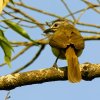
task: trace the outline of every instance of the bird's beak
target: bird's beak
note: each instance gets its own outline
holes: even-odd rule
[[[48,34],[50,32],[54,32],[52,28],[47,28],[49,29],[44,30],[44,33]]]

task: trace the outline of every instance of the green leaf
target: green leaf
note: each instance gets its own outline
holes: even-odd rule
[[[10,49],[7,45],[0,41],[1,42],[0,45],[3,50],[5,55],[4,58],[5,62],[7,63],[10,68],[11,66],[11,54],[12,56],[11,47]]]
[[[10,43],[4,35],[3,31],[0,29],[0,41],[6,44],[7,46],[13,50],[12,45],[11,47]]]
[[[5,55],[4,58],[5,62],[7,63],[10,68],[11,66],[11,60],[12,50],[13,50],[11,46],[9,41],[8,41],[4,35],[2,30],[0,30],[0,45],[3,50]]]
[[[4,20],[2,21],[6,24],[12,29],[22,36],[28,39],[29,40],[33,41],[24,29],[16,23],[8,20]]]

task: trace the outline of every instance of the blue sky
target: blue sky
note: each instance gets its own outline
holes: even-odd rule
[[[100,79],[98,78],[95,79],[91,81],[83,81],[83,79],[80,83],[74,84],[70,83],[67,81],[63,81],[47,82],[45,83],[32,85],[20,87],[13,90],[11,90],[10,96],[11,96],[10,100],[34,100],[32,99],[39,100],[64,100],[85,100],[89,99],[91,100],[98,99],[100,94],[100,83],[99,85]],[[34,1],[25,0],[26,4],[40,9],[49,12],[57,14],[62,17],[68,14],[68,12],[63,5],[60,0],[42,0],[44,1],[38,0],[32,0]],[[99,39],[98,41],[94,40],[96,41],[86,41],[85,44],[85,48],[82,54],[79,58],[80,63],[90,62],[93,63],[100,63],[100,58],[99,54],[100,50],[100,43]],[[50,67],[53,63],[55,59],[55,56],[52,54],[50,46],[48,45],[37,60],[31,65],[28,68],[22,71],[27,71],[44,68]],[[21,56],[13,62],[12,63],[12,68],[8,68],[8,66],[4,66],[3,68],[0,68],[0,75],[3,75],[8,74],[16,69],[20,67],[24,64],[28,62],[35,54],[39,47],[32,47],[23,55]],[[92,10],[89,10],[85,12],[85,14],[81,17],[80,21],[83,22],[100,25],[100,15]],[[37,20],[44,23],[47,21],[51,21],[57,18],[50,17],[33,11],[30,11],[22,8],[23,11],[30,14],[32,16]],[[88,5],[84,4],[81,0],[65,0],[70,8],[73,12],[83,8],[87,6]],[[34,29],[35,28],[31,29],[24,28],[29,34],[33,39],[39,39],[43,38],[42,34],[44,33],[38,28]],[[11,30],[7,30],[5,35],[7,36],[9,40],[24,41],[26,41],[26,39],[25,39]],[[85,29],[100,31],[99,29],[95,28],[86,27],[80,26],[78,24],[77,28],[80,29],[87,30]],[[0,100],[3,100],[7,93],[7,91],[0,91]],[[58,63],[59,66],[64,66],[66,65],[66,61],[64,60],[59,60]],[[22,49],[24,47],[18,47],[14,50],[16,51],[12,54],[14,55]],[[0,63],[2,62],[3,56],[1,48],[0,50],[1,55],[0,59],[1,59]],[[82,33],[82,35],[93,35],[95,34],[90,34]],[[88,0],[96,3],[98,2],[95,0]],[[77,13],[76,17],[80,16]],[[69,17],[70,19],[72,18],[70,17]]]

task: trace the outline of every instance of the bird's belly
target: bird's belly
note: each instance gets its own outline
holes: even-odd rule
[[[58,59],[65,59],[65,50],[56,48],[54,47],[52,47],[52,51],[55,56],[58,57],[60,58]]]
[[[66,50],[65,49],[61,49],[53,47],[51,48],[53,53],[57,58],[59,55],[59,59],[66,59],[65,54]],[[79,57],[82,53],[83,50],[78,50],[76,53],[77,56]]]

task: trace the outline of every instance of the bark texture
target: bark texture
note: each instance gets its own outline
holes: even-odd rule
[[[3,76],[0,77],[0,90],[9,90],[13,89],[17,87],[28,85],[41,83],[53,81],[61,81],[59,80],[63,81],[68,79],[67,76],[67,67],[63,67],[57,68],[51,67],[51,68],[36,70],[25,72],[20,73],[10,74]],[[82,79],[88,81],[90,81],[95,78],[100,77],[100,64],[95,64],[87,63],[83,63],[85,64],[80,64]]]

